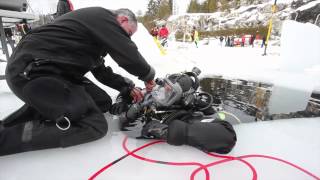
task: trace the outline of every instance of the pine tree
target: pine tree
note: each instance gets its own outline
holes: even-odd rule
[[[173,4],[173,0],[169,0],[169,7],[171,11],[171,15],[172,14]]]
[[[247,3],[249,5],[250,5],[254,4],[254,0],[248,0]]]
[[[159,8],[160,2],[160,0],[150,0],[148,4],[147,9],[146,16],[148,16],[154,18],[157,16]]]
[[[159,5],[159,8],[157,16],[160,19],[167,19],[172,13],[172,8],[170,7],[172,7],[169,0],[162,0]]]
[[[217,8],[217,4],[216,0],[208,0],[208,5],[207,3],[208,9],[208,13],[211,13],[216,12]]]
[[[203,13],[208,13],[209,12],[208,5],[208,0],[204,1],[201,5],[200,3],[200,11],[198,12]]]
[[[187,12],[190,13],[196,13],[200,12],[200,4],[196,1],[198,0],[191,0],[191,1],[188,8]]]
[[[229,5],[229,4],[228,0],[221,0],[221,9],[222,11],[227,10],[230,8]],[[237,1],[241,1],[239,0],[234,0]]]
[[[235,0],[235,7],[238,8],[240,7],[241,0]]]
[[[147,29],[151,29],[155,24],[155,21],[161,19],[162,19],[166,20],[172,13],[172,0],[149,0],[149,2],[147,8],[146,14],[140,19],[144,25]]]
[[[198,1],[196,0],[191,0],[191,1],[188,8],[187,12],[190,13],[211,13],[216,12],[217,8],[217,4],[216,0],[207,0],[202,3],[203,4],[198,3]]]

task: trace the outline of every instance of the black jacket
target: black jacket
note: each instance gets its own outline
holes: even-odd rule
[[[75,10],[56,19],[53,23],[41,26],[30,31],[21,41],[9,60],[6,72],[9,78],[21,74],[25,69],[34,59],[41,64],[53,64],[56,71],[65,76],[77,78],[82,77],[90,70],[96,78],[102,83],[115,89],[120,90],[121,86],[125,84],[125,80],[119,75],[113,73],[111,68],[104,66],[103,57],[109,54],[116,62],[119,66],[123,68],[131,74],[137,76],[140,80],[147,81],[152,80],[155,74],[154,70],[145,60],[139,52],[135,44],[121,27],[116,20],[116,16],[109,10],[98,7],[92,7]]]

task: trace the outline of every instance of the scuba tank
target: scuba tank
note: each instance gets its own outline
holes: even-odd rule
[[[172,74],[163,79],[158,79],[156,80],[157,86],[155,87],[151,93],[152,95],[153,101],[156,105],[158,107],[168,107],[176,105],[179,105],[183,107],[187,107],[191,105],[195,99],[195,98],[194,94],[199,87],[199,81],[198,76],[201,72],[198,68],[194,67],[191,72],[187,72],[176,74]]]
[[[211,115],[216,112],[212,107],[213,98],[210,94],[203,92],[201,93],[197,92],[200,85],[198,77],[201,72],[198,68],[194,67],[191,72],[186,72],[167,75],[165,78],[156,80],[157,85],[153,89],[150,93],[146,93],[142,102],[129,105],[127,111],[121,114],[121,118],[124,126],[128,123],[136,121],[148,122],[152,119],[157,119],[167,124],[176,112],[185,111],[199,112],[191,114],[199,116],[207,115]]]

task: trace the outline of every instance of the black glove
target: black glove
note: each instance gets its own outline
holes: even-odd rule
[[[117,96],[116,103],[114,103],[111,107],[109,111],[112,114],[117,115],[128,110],[128,106],[133,103],[137,103],[142,101],[144,96],[144,95],[139,88],[135,87],[134,83],[130,80],[126,78],[125,78],[128,83],[128,86],[123,87],[120,91],[119,95]]]
[[[134,88],[134,85],[132,81],[129,81],[129,79],[125,78],[128,82],[128,86],[124,86],[120,91],[119,95],[117,96],[116,101],[111,107],[109,110],[110,113],[114,115],[118,115],[128,110],[128,105],[131,104],[132,100],[133,100],[131,96],[130,95],[131,90]]]
[[[113,104],[110,109],[109,112],[114,115],[118,115],[128,110],[128,105],[127,101],[124,100],[122,96],[118,96],[116,101],[117,102]]]
[[[144,138],[162,139],[167,139],[167,135],[168,125],[160,123],[160,121],[155,120],[151,120],[151,121],[144,125],[141,133]]]

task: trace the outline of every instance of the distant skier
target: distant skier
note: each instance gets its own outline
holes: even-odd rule
[[[245,43],[245,35],[242,35],[241,42],[241,47],[244,47]]]
[[[198,32],[195,26],[194,25],[191,33],[191,34],[192,41],[194,42],[197,48],[198,48],[199,37]]]
[[[157,37],[158,36],[158,32],[159,30],[157,26],[156,26],[152,28],[150,32],[150,33],[153,37]]]
[[[169,33],[169,32],[166,26],[164,25],[163,24],[158,33],[158,37],[160,41],[162,46],[165,47],[163,46],[167,46],[167,40]]]
[[[230,41],[230,37],[228,35],[226,38],[226,45],[224,46],[229,47],[231,46]]]
[[[233,35],[230,40],[230,45],[232,48],[235,44],[235,37]]]
[[[220,39],[220,46],[222,47],[223,42],[224,38],[223,36],[220,36],[219,41]]]
[[[255,37],[256,36],[252,35],[250,37],[249,43],[250,42],[249,44],[253,47],[254,47],[254,43]]]
[[[103,57],[109,54],[119,66],[146,83],[147,90],[151,89],[155,84],[153,80],[155,73],[154,69],[150,66],[139,52],[137,47],[130,38],[137,30],[137,20],[134,14],[128,9],[120,9],[113,11],[98,7],[89,7],[70,12],[58,18],[53,22],[31,30],[18,44],[8,62],[6,70],[6,80],[13,93],[25,103],[21,108],[0,122],[0,155],[4,155],[28,151],[59,147],[66,147],[93,141],[104,136],[108,130],[108,125],[103,113],[109,111],[114,112],[121,111],[128,101],[138,102],[142,100],[143,96],[140,89],[134,87],[132,81],[117,74],[110,67],[106,67]],[[89,70],[96,79],[103,84],[119,91],[121,97],[112,106],[112,100],[108,94],[84,76]]]
[[[265,45],[266,47],[266,37],[264,36],[263,35],[261,47],[262,49]]]

